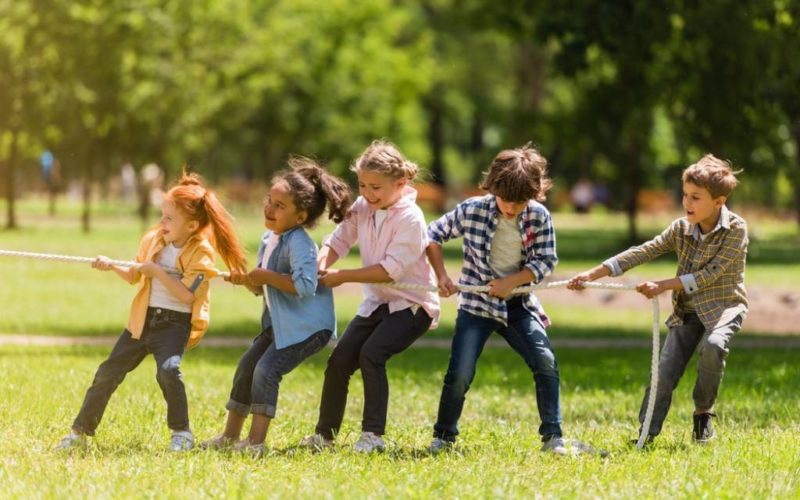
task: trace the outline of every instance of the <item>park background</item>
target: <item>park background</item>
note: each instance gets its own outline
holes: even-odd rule
[[[694,362],[678,389],[664,432],[652,449],[640,454],[627,443],[637,433],[636,411],[649,375],[649,302],[630,292],[547,290],[538,294],[554,323],[549,330],[560,362],[565,434],[609,451],[611,456],[560,459],[539,454],[534,388],[525,364],[500,343],[487,348],[467,400],[459,449],[442,457],[426,456],[453,329],[455,300],[444,299],[442,326],[390,363],[389,451],[364,458],[347,449],[358,435],[362,397],[360,376],[354,375],[340,449],[316,456],[293,448],[314,427],[327,349],[286,377],[277,416],[267,440],[273,451],[263,460],[208,452],[169,456],[163,406],[150,360],[130,375],[112,399],[95,443],[88,451],[64,457],[51,450],[69,426],[95,370],[124,325],[134,289],[112,276],[78,265],[0,257],[0,479],[7,497],[249,497],[253,496],[460,497],[798,496],[798,346],[800,342],[800,92],[800,4],[787,1],[489,1],[465,0],[379,1],[243,0],[109,1],[0,0],[0,188],[3,192],[0,249],[131,259],[142,231],[156,222],[158,197],[186,163],[208,180],[237,218],[237,230],[253,257],[262,230],[261,205],[269,179],[293,153],[313,156],[354,184],[348,165],[374,138],[389,138],[426,172],[417,186],[429,220],[477,191],[477,182],[498,150],[533,142],[547,158],[556,186],[547,199],[557,231],[559,265],[553,279],[563,279],[655,234],[680,214],[680,172],[708,151],[728,160],[743,174],[729,206],[748,220],[751,240],[746,276],[752,311],[733,344],[715,423],[721,437],[709,447],[697,447],[690,440]],[[247,338],[257,335],[261,301],[240,289],[214,281],[211,326],[205,341],[183,361],[194,431],[201,440],[221,429],[230,380]],[[673,277],[676,262],[669,256],[630,272],[621,282]],[[361,300],[359,287],[347,285],[335,291],[340,332]],[[455,277],[460,263],[459,241],[446,245],[448,268]],[[324,223],[311,233],[318,242],[333,226]],[[358,266],[357,250],[340,265]],[[670,307],[662,297],[662,321]]]

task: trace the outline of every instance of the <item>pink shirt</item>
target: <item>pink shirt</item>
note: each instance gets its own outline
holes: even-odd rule
[[[379,233],[375,230],[375,212],[361,196],[352,205],[351,215],[341,223],[325,242],[340,258],[346,256],[352,246],[358,243],[363,267],[380,264],[395,282],[412,283],[436,286],[435,274],[428,262],[425,252],[428,243],[426,222],[422,211],[415,203],[417,191],[410,187],[405,187],[400,200],[389,208]],[[439,298],[436,292],[401,290],[375,284],[363,284],[364,300],[359,307],[357,314],[363,317],[370,316],[381,304],[388,304],[391,313],[417,305],[421,306],[433,320],[430,329],[436,328],[439,317]]]

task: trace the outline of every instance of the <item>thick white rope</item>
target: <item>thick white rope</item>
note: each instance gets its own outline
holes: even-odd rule
[[[660,316],[659,303],[656,297],[651,300],[653,310],[651,372],[650,390],[645,417],[637,444],[638,450],[643,447],[648,433],[654,409],[656,392],[658,383],[658,359],[660,347],[660,331],[659,324]],[[95,258],[5,250],[0,250],[0,256],[5,256],[64,262],[87,263],[95,262]],[[519,287],[512,290],[512,295],[527,294],[534,290],[557,288],[562,288],[569,284],[569,280],[564,280]],[[404,283],[381,283],[380,285],[400,289],[437,292],[438,288],[431,285]],[[588,288],[626,290],[635,290],[635,285],[612,283],[584,282],[583,287]],[[489,291],[491,287],[483,285],[466,285],[460,284],[456,287],[461,291],[480,293]],[[133,261],[107,260],[112,265],[130,268],[138,268],[142,264]],[[227,276],[227,272],[218,271],[216,276]]]

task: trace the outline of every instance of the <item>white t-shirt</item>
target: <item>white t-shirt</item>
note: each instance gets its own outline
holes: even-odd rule
[[[270,237],[264,252],[260,267],[263,269],[268,269],[267,265],[270,257],[277,245],[279,239],[279,235],[273,233]],[[264,284],[262,287],[263,295],[267,308],[271,311],[267,290],[268,286]]]
[[[380,234],[381,229],[384,222],[387,216],[388,212],[386,209],[380,209],[375,211],[375,228],[376,234]]]
[[[192,313],[191,304],[186,304],[178,300],[164,285],[160,280],[153,278],[152,283],[149,304],[150,307],[156,307],[181,312],[188,313]],[[169,270],[174,270],[177,266],[177,258],[181,250],[170,243],[162,249],[156,262],[161,267],[166,269],[169,275],[180,280],[181,276],[179,272]]]
[[[512,219],[508,219],[498,215],[498,224],[491,245],[489,263],[491,268],[498,276],[503,277],[513,274],[521,270],[523,262],[522,253],[522,240],[519,227],[519,217]]]

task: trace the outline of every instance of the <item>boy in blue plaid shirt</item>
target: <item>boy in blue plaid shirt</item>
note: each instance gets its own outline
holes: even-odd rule
[[[666,322],[669,330],[660,358],[658,383],[653,417],[648,432],[648,442],[659,434],[670,407],[673,392],[695,350],[700,346],[697,377],[693,393],[695,408],[693,419],[693,439],[699,443],[707,443],[714,435],[711,418],[725,366],[731,339],[740,328],[748,308],[744,277],[748,238],[746,221],[726,208],[725,201],[738,183],[729,163],[708,154],[683,172],[683,205],[686,215],[676,220],[656,238],[621,253],[597,266],[572,278],[567,288],[582,289],[583,283],[611,275],[618,276],[630,269],[671,251],[677,252],[678,262],[676,277],[657,281],[647,281],[638,285],[637,290],[650,299],[666,291],[672,291],[673,312]],[[647,387],[638,418],[643,423],[646,403],[650,397]]]
[[[474,377],[477,361],[489,336],[494,332],[499,333],[524,360],[533,373],[536,387],[537,404],[541,422],[539,429],[543,442],[542,450],[566,455],[562,434],[559,401],[559,374],[555,356],[545,330],[549,321],[534,293],[510,297],[511,290],[516,287],[540,282],[554,270],[557,260],[554,230],[549,212],[541,203],[552,184],[547,175],[547,160],[535,149],[527,145],[521,148],[501,151],[494,159],[481,186],[489,195],[468,199],[428,226],[429,243],[427,254],[436,273],[441,296],[448,297],[457,291],[444,266],[442,244],[452,238],[463,237],[464,260],[459,284],[487,285],[492,289],[487,293],[459,292],[457,318],[448,369],[445,377],[430,451],[435,453],[451,446],[455,441],[467,391]]]

